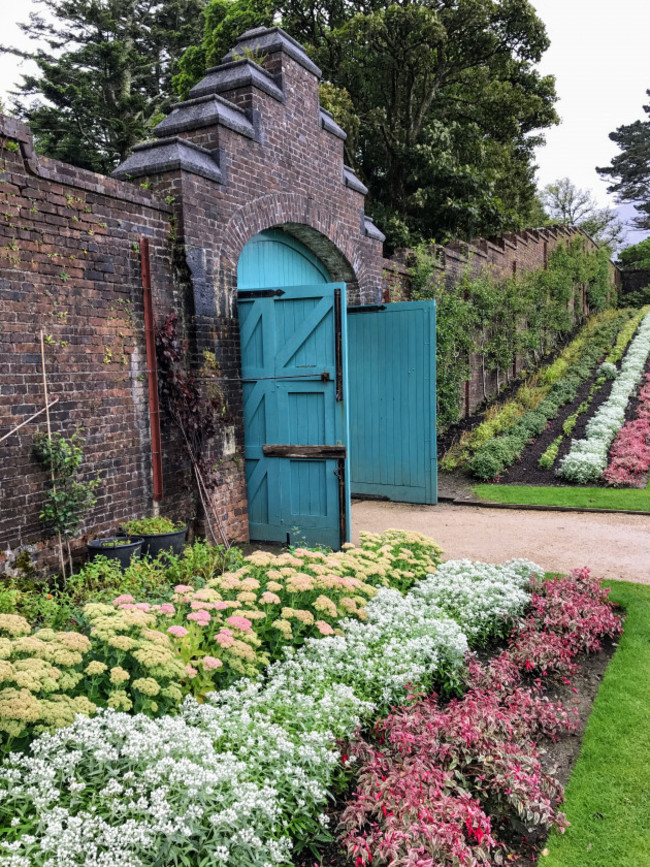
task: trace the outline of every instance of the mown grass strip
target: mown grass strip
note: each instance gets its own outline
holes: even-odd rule
[[[498,503],[548,506],[650,511],[650,487],[645,489],[620,489],[596,487],[553,487],[517,486],[482,484],[474,487],[473,491],[479,499]]]
[[[612,588],[612,600],[628,609],[624,633],[599,690],[587,728],[577,763],[566,790],[565,812],[572,824],[564,836],[553,832],[547,845],[549,856],[538,859],[544,867],[650,867],[650,727],[648,723],[648,692],[650,681],[650,586],[612,581],[604,583]]]

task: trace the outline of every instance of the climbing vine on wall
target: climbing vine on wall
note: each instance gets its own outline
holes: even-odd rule
[[[486,270],[478,276],[470,275],[471,263],[458,281],[450,281],[441,269],[436,248],[424,244],[414,251],[415,260],[411,277],[411,293],[414,300],[435,299],[437,303],[437,397],[438,425],[443,428],[459,419],[461,390],[470,373],[470,355],[476,353],[482,365],[485,383],[487,373],[495,372],[506,380],[516,358],[522,359],[525,366],[535,365],[581,322],[582,305],[576,294],[575,315],[571,303],[577,290],[585,285],[590,312],[599,311],[615,302],[615,296],[609,275],[609,253],[606,249],[586,250],[582,239],[577,238],[567,244],[561,244],[549,255],[547,268],[523,273],[506,280],[498,280]]]

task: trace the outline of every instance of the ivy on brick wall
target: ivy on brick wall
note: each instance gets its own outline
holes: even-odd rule
[[[477,354],[485,374],[494,372],[506,382],[517,358],[527,367],[537,365],[541,358],[557,347],[582,320],[582,287],[586,287],[588,307],[592,313],[615,304],[616,294],[609,275],[609,253],[608,249],[586,250],[582,239],[560,244],[549,254],[547,267],[523,273],[506,280],[498,280],[487,270],[477,276],[472,275],[471,261],[459,280],[451,281],[441,269],[436,249],[423,244],[414,251],[415,263],[412,270],[411,295],[414,300],[435,299],[437,303],[437,398],[438,426],[443,428],[459,420],[462,386],[470,376],[470,355]],[[575,310],[571,303],[575,296]]]

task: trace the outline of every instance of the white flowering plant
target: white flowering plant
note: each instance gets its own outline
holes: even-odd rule
[[[270,667],[263,683],[245,679],[225,690],[210,694],[203,705],[187,697],[178,716],[152,720],[107,710],[90,720],[79,717],[71,727],[35,740],[30,755],[13,754],[0,768],[0,825],[5,832],[0,844],[0,867],[63,867],[70,864],[104,867],[235,864],[250,867],[290,863],[291,843],[301,846],[328,837],[327,804],[341,785],[352,760],[337,753],[336,738],[347,738],[389,704],[403,700],[408,689],[418,692],[461,675],[468,641],[460,626],[439,606],[440,588],[433,575],[420,583],[417,596],[383,588],[369,604],[366,624],[349,618],[341,624],[342,635],[310,641]],[[484,616],[473,600],[502,573],[506,583],[523,587],[526,579],[542,570],[524,563],[495,568],[489,575],[479,569],[472,577],[476,592],[465,604],[458,595],[452,607],[470,633]],[[519,600],[514,591],[509,603],[492,605],[493,617],[511,617]],[[467,573],[466,566],[449,564],[447,582]]]
[[[442,564],[435,573],[413,589],[413,597],[438,606],[461,627],[473,646],[480,646],[507,635],[528,604],[530,595],[528,587],[531,575],[542,575],[539,567],[529,561],[514,559],[501,566],[466,560],[449,561]]]

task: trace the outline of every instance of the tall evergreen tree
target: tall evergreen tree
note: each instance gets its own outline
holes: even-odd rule
[[[14,101],[15,112],[30,123],[40,153],[95,171],[108,173],[124,158],[135,143],[148,135],[155,124],[169,109],[173,95],[171,82],[180,56],[190,45],[200,40],[203,27],[202,13],[206,0],[39,0],[44,14],[33,13],[22,29],[38,44],[33,52],[16,52],[35,61],[39,72],[25,76]]]
[[[208,0],[203,44],[184,55],[176,81],[182,94],[201,76],[205,67],[218,63],[244,25],[278,20],[289,33],[304,44],[325,75],[320,99],[353,134],[347,143],[346,157],[370,188],[368,208],[389,236],[389,247],[414,243],[423,238],[445,239],[498,233],[528,225],[536,212],[533,149],[540,142],[539,131],[556,122],[554,78],[540,76],[534,66],[549,45],[544,26],[527,0],[402,0],[398,2],[331,0]]]
[[[613,182],[608,191],[614,193],[619,201],[633,203],[640,215],[631,222],[640,229],[650,229],[650,104],[642,106],[648,117],[647,121],[638,120],[630,124],[619,127],[608,136],[622,151],[612,159],[610,166],[596,169],[599,174],[609,177]],[[650,89],[645,92],[650,98]]]

